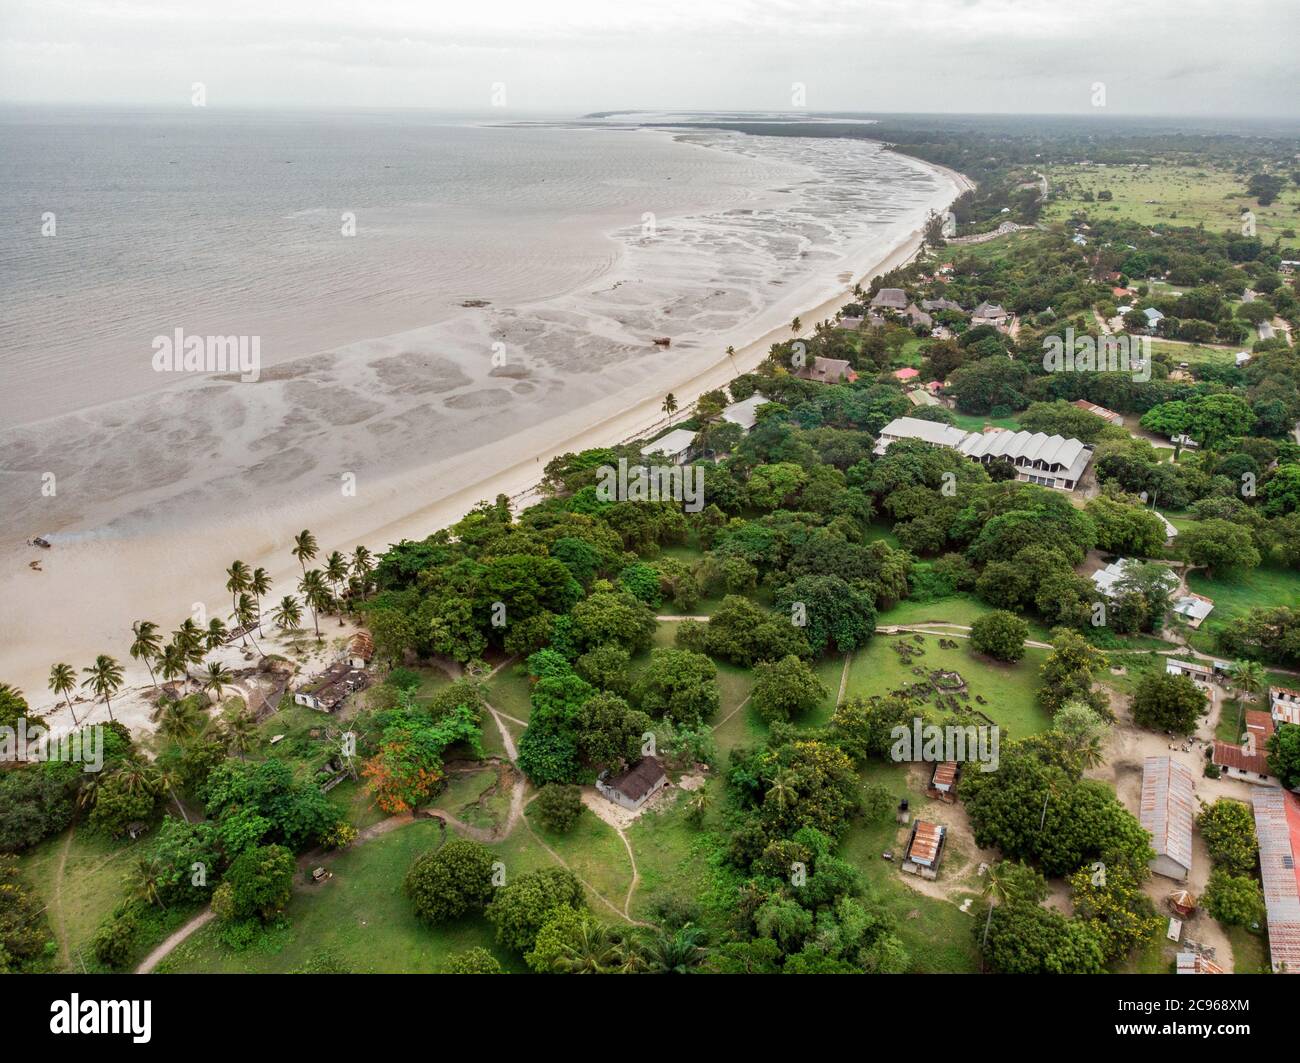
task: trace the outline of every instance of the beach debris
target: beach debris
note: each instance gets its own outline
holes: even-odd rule
[[[655,346],[664,347],[666,348],[671,346],[671,337],[657,337],[652,340],[652,342]]]
[[[28,545],[40,547],[46,549],[51,548],[51,543],[44,537],[38,536],[28,541]]]
[[[465,308],[482,308],[491,305],[489,300],[475,298],[473,299],[466,299],[462,301],[460,305]]]

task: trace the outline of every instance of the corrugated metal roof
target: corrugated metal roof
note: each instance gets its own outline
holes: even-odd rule
[[[1269,943],[1274,972],[1300,973],[1300,870],[1297,865],[1300,854],[1300,797],[1279,788],[1258,788],[1252,796],[1260,857],[1261,876],[1267,912]]]
[[[941,842],[946,829],[941,825],[917,819],[911,844],[908,853],[908,859],[916,863],[932,867],[936,862]]]
[[[1192,861],[1192,834],[1194,818],[1194,785],[1191,773],[1185,766],[1166,757],[1147,757],[1144,761],[1139,823],[1152,834],[1152,847],[1158,855],[1167,856],[1190,871]]]

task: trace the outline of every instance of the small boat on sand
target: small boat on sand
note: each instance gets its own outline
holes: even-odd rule
[[[45,538],[39,536],[29,540],[29,545],[32,545],[48,549],[51,547],[51,543]]]

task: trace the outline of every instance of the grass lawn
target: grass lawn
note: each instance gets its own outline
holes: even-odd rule
[[[1214,578],[1208,578],[1199,570],[1189,576],[1188,583],[1191,590],[1214,600],[1214,610],[1198,630],[1190,633],[1191,645],[1205,653],[1217,653],[1217,633],[1235,619],[1246,615],[1250,608],[1265,608],[1294,605],[1300,601],[1300,572],[1272,566],[1238,572],[1226,572]]]
[[[288,972],[326,954],[356,971],[382,973],[425,973],[437,971],[452,955],[476,946],[492,951],[507,970],[523,970],[522,959],[496,945],[491,925],[480,917],[430,929],[418,921],[401,889],[401,881],[415,857],[439,844],[440,829],[433,820],[420,820],[338,855],[330,864],[335,876],[322,885],[297,889],[286,911],[287,927],[271,929],[247,950],[235,952],[220,942],[212,923],[181,944],[159,967],[169,972],[243,973]],[[550,859],[523,830],[497,848],[510,877],[549,863]]]
[[[723,779],[715,773],[707,783],[712,808],[703,829],[692,826],[685,819],[686,794],[680,794],[661,811],[654,810],[639,817],[625,832],[636,858],[640,881],[631,906],[632,917],[646,921],[652,920],[656,912],[671,907],[696,908],[709,888],[712,875],[710,855],[718,836],[705,832],[720,825],[720,811],[725,800]]]
[[[359,830],[385,819],[387,815],[375,805],[364,780],[345,779],[330,791],[327,795],[328,800],[342,811],[350,824]]]
[[[1241,927],[1223,927],[1232,947],[1235,974],[1270,973],[1266,940],[1264,934]]]
[[[540,840],[563,860],[577,876],[588,885],[588,903],[593,913],[603,921],[618,921],[632,881],[632,869],[627,850],[615,830],[589,810],[585,810],[573,828],[564,834],[550,832],[540,824],[535,805],[530,805],[526,813],[528,824]]]
[[[913,971],[922,973],[977,972],[979,964],[972,916],[962,912],[956,904],[917,892],[904,881],[898,862],[904,849],[906,830],[891,817],[876,823],[854,822],[842,842],[840,855],[861,871],[866,882],[897,922],[896,932],[912,956]],[[886,784],[898,797],[908,796],[914,815],[944,820],[949,806],[933,802],[909,782],[908,765],[873,761],[863,772],[863,781]],[[974,874],[975,862],[954,843],[946,846],[940,880],[955,876],[958,881],[972,880],[969,893],[958,892],[959,898],[979,896]],[[895,861],[885,861],[881,854],[888,849],[895,853]]]
[[[903,600],[890,609],[878,614],[878,624],[883,625],[946,623],[970,627],[977,618],[994,611],[992,607],[972,596],[959,594],[947,598],[928,601]],[[1029,639],[1036,641],[1050,642],[1050,630],[1034,618],[1025,616],[1029,628]]]
[[[984,712],[1012,738],[1019,738],[1045,730],[1050,724],[1049,716],[1036,704],[1035,694],[1039,681],[1039,669],[1049,651],[1029,649],[1021,662],[1013,665],[999,663],[973,653],[965,640],[958,640],[958,649],[940,649],[938,636],[923,635],[924,642],[914,642],[911,636],[878,636],[865,648],[854,654],[845,697],[883,695],[919,680],[910,670],[917,666],[928,672],[937,669],[959,672],[966,681],[970,699],[964,706]],[[907,662],[893,649],[900,641],[906,641],[926,651],[924,656]],[[988,703],[980,706],[975,699],[981,693]]]
[[[98,928],[130,893],[126,880],[136,861],[152,843],[153,831],[136,841],[109,838],[82,825],[42,842],[20,858],[21,874],[46,906],[46,917],[57,947],[49,961],[50,969],[75,972],[105,970],[96,959],[90,942]],[[156,911],[153,918],[140,928],[134,952],[138,959],[191,914],[190,910]]]
[[[1255,216],[1257,234],[1267,245],[1280,236],[1285,246],[1297,246],[1295,237],[1282,237],[1283,230],[1300,230],[1300,191],[1289,180],[1276,201],[1266,208],[1245,194],[1245,176],[1196,162],[1184,166],[1169,162],[1158,162],[1142,167],[1136,165],[1096,166],[1067,165],[1048,168],[1047,174],[1054,196],[1043,212],[1043,220],[1063,220],[1079,209],[1097,218],[1127,219],[1146,225],[1164,224],[1186,228],[1204,224],[1207,231],[1240,234],[1242,210],[1250,210]],[[1109,190],[1113,200],[1083,202],[1082,193]]]
[[[526,722],[530,718],[531,710],[530,696],[531,684],[523,661],[504,667],[486,683],[488,701],[498,711]]]
[[[995,418],[985,415],[971,415],[954,412],[954,417],[957,427],[969,432],[982,432],[985,427],[993,426],[1014,431],[1020,430],[1020,425],[1014,416],[999,418]]]

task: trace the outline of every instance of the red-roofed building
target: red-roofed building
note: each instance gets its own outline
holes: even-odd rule
[[[1258,785],[1279,786],[1278,780],[1270,774],[1268,765],[1267,744],[1274,731],[1273,721],[1268,713],[1248,710],[1245,714],[1245,734],[1240,745],[1215,740],[1212,761],[1224,775]]]
[[[919,370],[911,367],[907,367],[895,371],[892,375],[900,381],[906,381],[911,380],[920,375]]]

